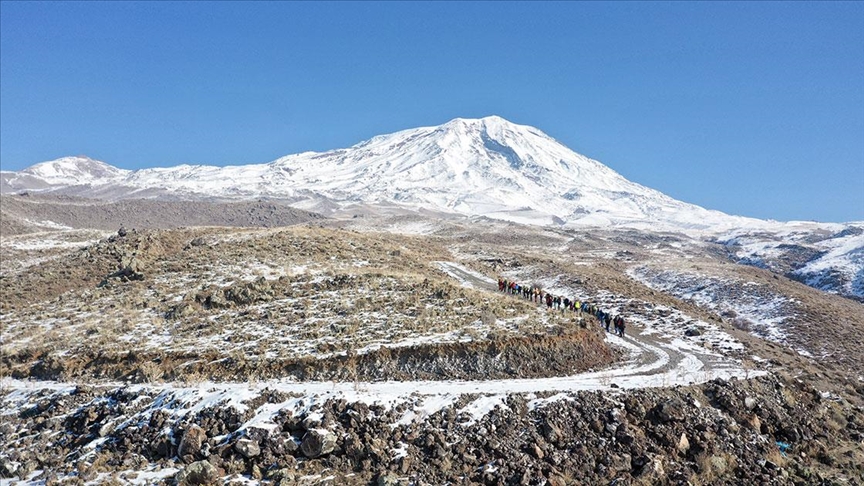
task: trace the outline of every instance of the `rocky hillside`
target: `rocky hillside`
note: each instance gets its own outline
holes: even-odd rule
[[[730,264],[724,247],[673,233],[556,230],[491,221],[440,221],[404,216],[317,220],[315,224],[276,228],[190,228],[104,232],[87,230],[45,232],[4,237],[0,246],[2,261],[3,378],[0,382],[0,476],[14,484],[71,481],[144,484],[443,484],[860,484],[864,457],[864,379],[861,375],[860,304],[821,292],[758,267]],[[555,308],[497,290],[496,276],[542,288],[545,292],[587,302],[627,320],[626,336],[608,334],[593,316]]]
[[[0,196],[0,235],[7,236],[18,234],[61,229],[99,229],[116,231],[119,227],[144,229],[175,228],[187,226],[238,226],[267,227],[287,226],[322,219],[321,215],[294,208],[278,201],[240,201],[226,202],[198,200],[192,201],[146,199],[130,199],[112,202],[64,196],[41,196],[29,195]]]
[[[182,399],[183,389],[151,387],[77,387],[7,395],[0,404],[20,411],[0,425],[0,440],[6,452],[0,456],[0,475],[5,478],[35,478],[48,482],[70,477],[85,481],[145,484],[216,484],[227,478],[260,484],[527,484],[531,485],[622,484],[762,484],[766,485],[861,484],[864,476],[864,410],[788,377],[774,376],[741,381],[715,380],[699,386],[642,390],[625,393],[593,392],[524,395],[514,394],[488,405],[488,412],[477,419],[470,410],[477,397],[467,395],[420,421],[403,421],[401,408],[336,399],[310,403],[304,411],[276,413],[265,425],[247,422],[260,410],[303,399],[280,389],[262,388],[236,407],[217,402],[189,409]]]

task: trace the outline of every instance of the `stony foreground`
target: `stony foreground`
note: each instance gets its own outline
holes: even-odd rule
[[[224,403],[189,409],[174,395],[130,387],[25,390],[20,382],[8,381],[3,403],[4,423],[0,429],[0,445],[11,453],[1,460],[2,477],[53,483],[207,484],[243,478],[276,484],[789,484],[864,484],[864,410],[841,399],[822,393],[796,380],[773,375],[747,380],[715,380],[699,386],[630,391],[626,393],[582,392],[542,396],[511,394],[486,414],[474,414],[464,406],[478,397],[465,396],[422,421],[405,420],[405,404],[372,404],[335,399],[273,414],[265,424],[248,419],[301,398],[270,390],[250,398],[239,409]]]

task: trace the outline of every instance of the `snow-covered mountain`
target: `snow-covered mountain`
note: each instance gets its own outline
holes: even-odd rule
[[[289,155],[268,163],[222,167],[189,165],[128,171],[85,157],[68,157],[35,165],[20,172],[0,172],[0,191],[5,193],[27,191],[54,192],[106,199],[154,197],[187,198],[270,198],[286,200],[296,207],[325,213],[372,205],[485,217],[539,225],[614,227],[682,231],[695,236],[712,238],[726,245],[742,262],[764,266],[778,265],[778,271],[828,290],[864,297],[864,253],[859,236],[864,224],[783,223],[733,216],[676,200],[654,190],[630,181],[602,163],[576,153],[534,127],[515,124],[496,116],[477,119],[456,119],[439,126],[416,128],[376,137],[345,149]]]
[[[515,124],[495,116],[478,119],[456,119],[440,126],[411,129],[376,137],[349,148],[320,153],[310,152],[286,156],[266,164],[221,167],[184,165],[175,167],[125,171],[91,159],[74,157],[41,163],[17,173],[2,173],[5,191],[44,190],[71,192],[79,195],[112,198],[160,195],[247,198],[269,197],[293,200],[305,209],[340,207],[356,203],[389,204],[537,224],[566,224],[657,227],[733,229],[749,221],[677,201],[657,191],[631,182],[601,163],[576,153],[535,128]]]

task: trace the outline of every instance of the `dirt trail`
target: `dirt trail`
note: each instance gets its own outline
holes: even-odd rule
[[[266,380],[256,383],[207,382],[194,386],[172,383],[131,386],[136,390],[145,391],[161,400],[175,400],[182,410],[194,410],[227,399],[257,396],[266,389],[306,397],[314,403],[333,398],[369,403],[394,404],[409,402],[403,420],[412,421],[429,415],[464,395],[482,395],[476,401],[477,414],[481,415],[511,393],[525,394],[662,387],[703,383],[718,378],[747,378],[762,375],[766,372],[745,369],[735,360],[714,350],[702,348],[677,336],[671,336],[649,326],[629,324],[629,334],[623,338],[605,332],[605,338],[609,344],[623,348],[628,352],[627,359],[608,368],[570,375],[544,378],[471,380],[360,381],[355,382],[319,381]],[[436,262],[439,267],[462,285],[490,292],[497,292],[497,283],[491,279],[453,262]],[[37,384],[5,378],[1,387],[26,393],[35,386],[40,388],[61,387],[75,388],[75,383],[63,384],[42,381]],[[104,383],[100,386],[122,388],[124,383]],[[619,303],[611,300],[607,304],[609,310]],[[268,409],[268,414],[277,411]],[[630,322],[639,321],[633,317]]]
[[[619,388],[633,388],[682,385],[702,383],[720,377],[751,377],[764,373],[744,369],[734,360],[711,350],[701,349],[676,338],[672,338],[635,324],[633,319],[629,319],[628,333],[623,339],[607,332],[606,339],[610,344],[625,348],[629,354],[628,360],[605,370],[543,380],[529,380],[535,384],[533,390],[529,390],[518,380],[510,380],[489,382],[474,382],[474,392],[491,388],[498,390],[502,388],[515,392],[534,391],[585,390]],[[452,262],[436,262],[439,268],[464,286],[492,292],[497,291],[497,281]],[[588,318],[590,325],[595,325],[594,318]],[[488,383],[492,386],[483,386]]]

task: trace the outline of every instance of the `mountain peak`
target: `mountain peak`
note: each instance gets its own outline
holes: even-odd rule
[[[380,203],[536,224],[579,224],[599,226],[632,225],[653,226],[662,221],[672,227],[704,227],[727,221],[729,217],[675,200],[654,190],[629,181],[609,167],[573,151],[536,128],[514,123],[496,115],[479,118],[455,118],[442,125],[409,129],[374,137],[351,147],[323,152],[309,152],[286,156],[266,164],[221,167],[201,166],[125,171],[88,157],[68,157],[32,166],[21,173],[54,190],[64,190],[78,194],[135,194],[142,190],[152,194],[245,198],[268,197],[295,200],[300,208],[309,209]],[[26,191],[25,179],[8,173],[9,187]]]
[[[526,129],[531,127],[517,124],[497,115],[490,115],[480,118],[455,118],[442,125],[441,128],[452,128],[461,126],[466,127],[471,127],[491,129],[508,129],[513,131]]]
[[[68,156],[49,161],[36,164],[25,169],[21,172],[39,177],[49,184],[76,185],[87,184],[108,179],[115,179],[126,175],[129,171],[123,170],[101,161],[83,155],[77,156]]]

